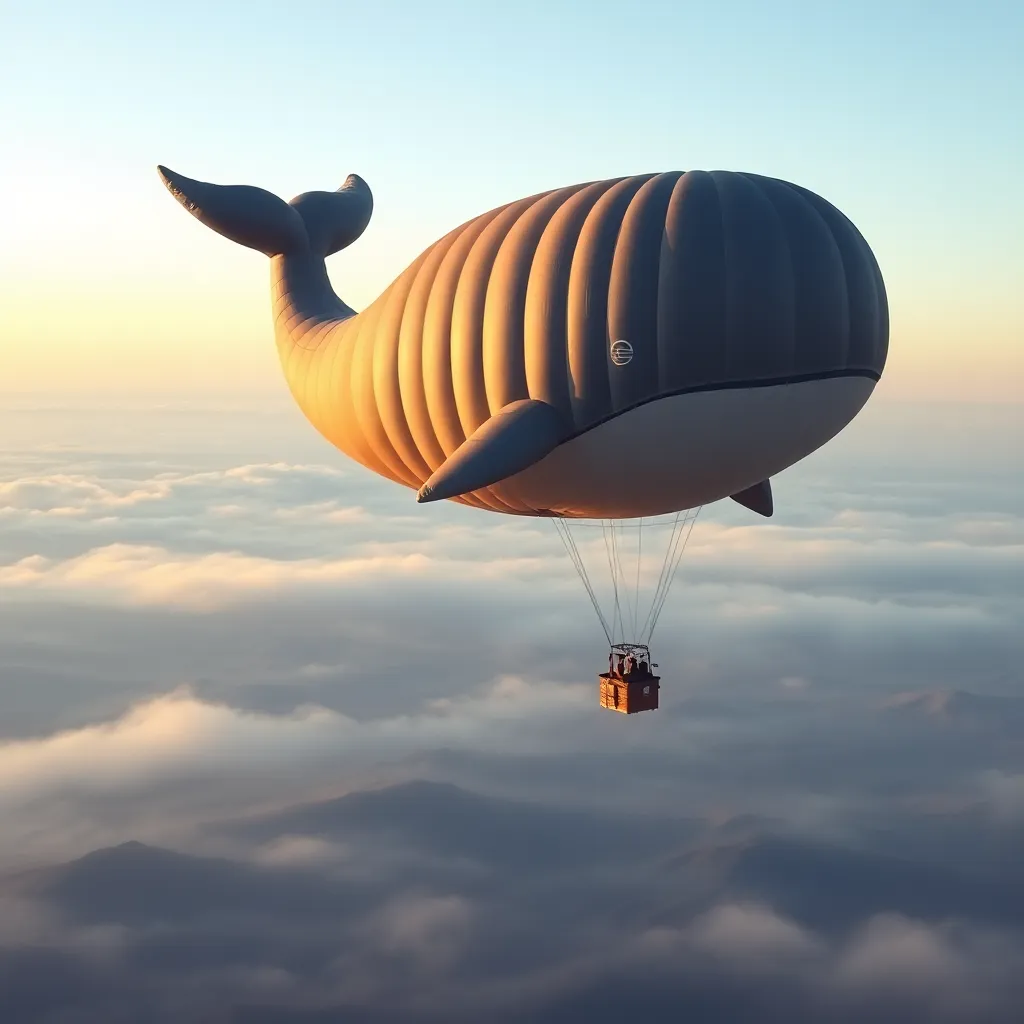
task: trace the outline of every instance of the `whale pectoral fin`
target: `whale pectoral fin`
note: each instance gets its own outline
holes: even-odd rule
[[[434,472],[418,493],[417,501],[422,503],[456,497],[494,484],[527,468],[542,459],[572,434],[572,426],[555,407],[537,400],[526,399],[510,403],[484,423]]]
[[[773,514],[773,499],[770,480],[766,479],[757,484],[731,496],[733,500],[759,514],[770,518]]]

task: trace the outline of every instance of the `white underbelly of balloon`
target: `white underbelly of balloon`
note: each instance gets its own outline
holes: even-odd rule
[[[657,399],[615,417],[562,444],[536,464],[490,488],[501,499],[575,518],[615,519],[654,516],[708,504],[741,491],[784,470],[826,443],[854,418],[872,392],[876,381],[866,376],[844,376],[789,384],[695,392]]]

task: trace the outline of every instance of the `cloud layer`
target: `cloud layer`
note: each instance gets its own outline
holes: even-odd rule
[[[1010,1021],[1021,998],[1024,908],[1015,902],[1024,829],[1023,660],[1024,516],[1004,424],[963,420],[957,433],[925,410],[884,411],[776,481],[778,517],[766,525],[729,503],[702,513],[656,639],[664,680],[660,712],[626,719],[595,706],[604,638],[550,525],[431,505],[344,462],[288,414],[239,417],[165,409],[129,417],[20,412],[18,436],[40,441],[0,453],[0,993],[20,1021],[246,1020],[264,1021],[732,1019]],[[592,567],[606,558],[599,530],[578,536]]]

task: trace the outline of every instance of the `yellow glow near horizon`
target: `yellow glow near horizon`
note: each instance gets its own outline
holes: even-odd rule
[[[879,258],[892,309],[890,360],[879,392],[893,398],[1024,402],[1024,210],[1018,170],[1024,161],[1018,111],[1024,105],[1015,8],[921,10],[914,4],[816,5],[814,17],[792,6],[659,4],[657,19],[623,18],[620,5],[535,4],[530,16],[511,18],[484,5],[453,5],[448,13],[403,11],[401,32],[388,5],[373,4],[277,19],[184,0],[171,20],[153,5],[6,5],[0,167],[5,203],[0,255],[0,393],[249,391],[282,387],[271,343],[265,260],[196,225],[167,194],[155,172],[158,161],[205,180],[258,185],[286,198],[308,189],[335,188],[351,170],[368,180],[377,206],[365,236],[330,263],[342,298],[357,309],[366,306],[429,244],[456,225],[502,203],[574,182],[649,171],[719,167],[775,175],[818,192],[853,220]]]
[[[271,330],[267,259],[213,234],[185,215],[161,187],[154,171],[132,168],[116,181],[117,204],[97,203],[98,178],[86,176],[58,188],[52,176],[14,182],[23,196],[7,223],[9,241],[0,256],[0,393],[46,395],[215,393],[240,396],[284,390]],[[878,393],[892,399],[988,402],[1024,402],[1024,301],[1010,261],[989,259],[985,267],[938,252],[927,266],[905,239],[887,247],[883,236],[880,257],[889,293],[891,324],[889,361]],[[356,309],[366,307],[447,226],[410,218],[409,211],[382,209],[357,245],[328,261],[339,294]]]
[[[266,271],[244,253],[241,261],[228,250],[221,262],[161,272],[155,281],[144,282],[135,274],[111,275],[107,278],[22,281],[0,307],[0,391],[27,394],[70,393],[261,392],[283,387],[273,341]],[[989,309],[984,319],[971,307],[956,308],[952,302],[908,309],[898,295],[892,305],[889,360],[878,392],[894,399],[990,402],[1024,402],[1024,321],[1011,309]],[[363,288],[371,293],[358,303],[350,288],[343,297],[361,307],[374,297],[372,288]],[[382,276],[381,289],[391,280]]]

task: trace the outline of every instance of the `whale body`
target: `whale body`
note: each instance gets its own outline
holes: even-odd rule
[[[731,496],[763,515],[772,514],[771,477],[822,446],[856,416],[882,374],[889,345],[885,286],[872,251],[850,220],[818,195],[780,179],[727,171],[665,172],[577,184],[512,202],[467,221],[428,247],[369,307],[358,314],[336,296],[326,275],[325,257],[354,242],[369,223],[373,202],[367,183],[352,174],[336,192],[307,192],[288,203],[257,187],[208,185],[160,167],[166,186],[190,212],[213,229],[271,257],[272,308],[278,351],[288,386],[304,414],[325,438],[368,469],[416,491],[419,501],[446,499],[509,514],[617,519],[674,512]]]

